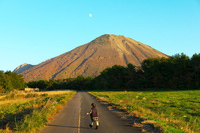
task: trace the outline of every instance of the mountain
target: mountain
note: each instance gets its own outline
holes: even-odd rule
[[[35,66],[30,64],[25,63],[21,65],[14,69],[13,72],[19,73],[23,73],[22,72],[27,70]]]
[[[106,34],[101,36],[86,44],[80,46],[70,51],[45,61],[21,73],[24,77],[25,81],[43,80],[54,79],[72,78],[80,75],[85,76],[92,76],[94,77],[100,74],[100,72],[106,68],[117,64],[118,65],[126,66],[129,62],[130,63],[136,66],[140,66],[143,60],[152,57],[167,57],[169,56],[147,45],[124,36]]]

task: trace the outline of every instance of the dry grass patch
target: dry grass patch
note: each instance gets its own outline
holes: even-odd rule
[[[37,92],[29,92],[31,93],[35,94],[33,93],[41,95],[42,94],[54,95],[63,94],[71,92],[70,90],[61,90],[57,91],[51,91]]]
[[[36,92],[32,92],[18,91],[13,93],[23,94],[21,95],[32,94],[36,94],[40,95],[45,94],[51,95],[62,94],[72,92],[69,90],[58,90],[54,91],[46,91]]]
[[[48,121],[53,119],[53,116],[59,112],[66,103],[68,101],[77,93],[74,91],[61,91],[39,92],[30,92],[26,93],[26,92],[21,91],[19,92],[11,93],[0,99],[0,132],[9,132],[7,131],[16,132],[34,132],[39,129],[43,127],[44,125],[48,123]]]

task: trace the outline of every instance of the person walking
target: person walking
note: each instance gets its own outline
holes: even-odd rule
[[[98,115],[96,107],[96,104],[94,103],[91,104],[92,107],[89,113],[86,114],[89,115],[90,115],[91,120],[91,124],[89,126],[92,128],[94,122],[96,122],[96,129],[98,129],[99,125]]]

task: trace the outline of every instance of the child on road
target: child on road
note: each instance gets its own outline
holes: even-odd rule
[[[89,113],[86,114],[89,115],[90,113],[91,123],[89,126],[92,128],[94,122],[96,122],[96,129],[98,129],[99,125],[98,116],[96,106],[96,104],[94,103],[91,104],[92,107]]]

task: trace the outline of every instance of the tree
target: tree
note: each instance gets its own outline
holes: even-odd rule
[[[21,89],[25,87],[25,83],[22,75],[19,74],[14,72],[8,71],[4,73],[8,76],[9,76],[10,79],[12,83],[12,85],[14,88],[15,89]]]
[[[143,72],[140,70],[136,71],[136,67],[134,65],[130,64],[128,64],[126,68],[126,73],[124,73],[125,75],[125,88],[128,90],[136,90],[141,87],[142,87],[141,85],[143,77]]]
[[[200,87],[200,53],[198,54],[194,54],[191,59],[191,76],[192,80],[191,87],[192,85],[195,89],[199,89]]]
[[[12,83],[8,75],[4,74],[3,71],[0,71],[0,81],[1,91],[6,92],[12,91],[14,89],[12,85]]]

